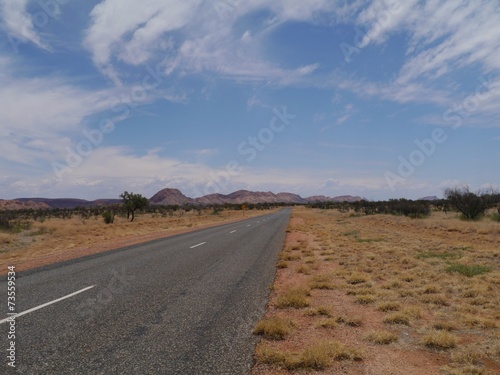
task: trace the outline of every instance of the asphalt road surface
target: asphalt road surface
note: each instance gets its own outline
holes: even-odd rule
[[[0,373],[45,374],[247,374],[252,367],[254,346],[257,340],[251,332],[255,324],[264,314],[270,286],[274,278],[277,255],[284,242],[286,228],[290,215],[290,209],[283,209],[276,213],[129,247],[102,254],[17,274],[15,282],[15,325],[9,319],[7,308],[7,281],[3,278],[0,287],[1,315],[0,332],[1,356]],[[9,359],[12,340],[15,348],[15,369],[9,365]]]

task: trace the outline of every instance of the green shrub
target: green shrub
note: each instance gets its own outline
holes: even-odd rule
[[[476,265],[453,264],[449,266],[446,270],[446,271],[450,273],[454,272],[455,273],[459,273],[465,276],[470,277],[486,273],[491,271],[491,268],[487,267],[488,266]]]
[[[110,224],[114,222],[114,213],[110,211],[107,211],[103,212],[102,216],[106,224]]]

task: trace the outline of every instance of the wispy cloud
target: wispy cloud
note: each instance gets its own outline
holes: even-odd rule
[[[313,21],[322,11],[332,11],[335,5],[325,0],[318,0],[305,4],[289,1],[265,2],[261,0],[254,0],[235,4],[221,17],[213,3],[196,0],[145,0],[139,8],[133,0],[104,0],[91,11],[91,23],[85,34],[85,46],[91,52],[94,63],[100,70],[117,84],[121,84],[120,72],[116,66],[117,61],[132,65],[138,65],[160,60],[170,73],[177,71],[181,74],[211,72],[226,78],[245,81],[270,81],[287,85],[311,74],[319,67],[316,63],[289,69],[284,69],[267,61],[261,51],[262,38],[272,29],[291,20]],[[247,30],[240,34],[235,34],[233,26],[240,18],[257,10],[266,10],[271,12],[269,17],[255,33]]]
[[[19,41],[18,39],[31,42],[40,48],[47,50],[50,48],[46,44],[42,42],[35,28],[31,15],[27,13],[27,6],[30,0],[0,0],[0,4],[2,27],[7,33],[10,40],[15,46]]]
[[[472,2],[446,1],[416,1],[378,0],[372,2],[368,8],[362,11],[358,19],[358,24],[364,26],[368,25],[368,31],[361,47],[371,44],[379,44],[385,41],[390,34],[400,31],[405,31],[409,33],[410,41],[407,53],[408,59],[402,67],[397,78],[397,84],[405,84],[418,79],[424,78],[432,80],[449,73],[454,70],[479,64],[486,70],[500,70],[500,50],[497,43],[500,38],[500,26],[498,19],[500,12],[500,3],[483,0]]]
[[[346,104],[340,113],[339,116],[336,121],[336,125],[340,125],[347,121],[350,117],[358,111],[352,104]]]

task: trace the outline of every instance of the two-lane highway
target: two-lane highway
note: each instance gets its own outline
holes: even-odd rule
[[[16,371],[25,374],[244,374],[250,371],[255,338],[251,335],[252,328],[264,313],[270,286],[274,278],[277,255],[283,245],[290,209],[283,209],[276,213],[142,244],[18,275],[16,282],[16,312],[25,314],[16,318]],[[3,353],[7,353],[9,324],[5,308],[0,317],[0,341]],[[13,373],[4,354],[0,368],[0,373]],[[7,301],[7,286],[4,279],[0,287]]]

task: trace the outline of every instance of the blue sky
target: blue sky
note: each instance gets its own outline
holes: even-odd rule
[[[0,198],[37,197],[115,198],[126,189],[149,197],[162,188],[174,187],[193,197],[215,192],[226,193],[241,189],[297,193],[303,196],[322,194],[332,196],[350,194],[373,199],[442,195],[443,188],[467,183],[474,189],[500,186],[500,22],[500,4],[495,1],[427,1],[377,0],[373,1],[295,0],[268,1],[258,0],[141,0],[71,1],[67,0],[0,0]]]

